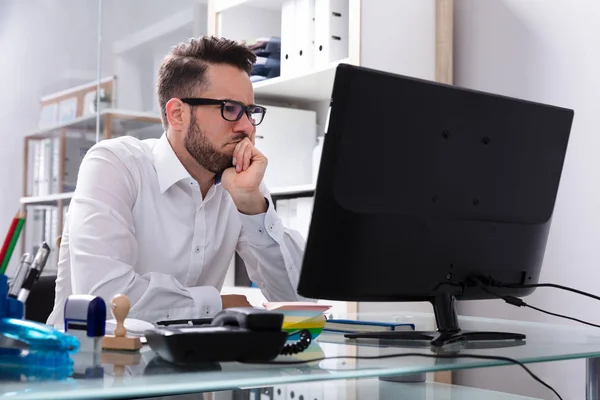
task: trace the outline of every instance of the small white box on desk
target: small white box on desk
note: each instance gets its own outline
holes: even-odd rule
[[[349,51],[349,44],[348,40],[349,32],[349,0],[317,0],[315,6],[315,29],[314,52],[314,63],[317,68],[348,57]]]

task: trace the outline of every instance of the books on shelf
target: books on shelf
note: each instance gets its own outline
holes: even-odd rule
[[[88,132],[71,132],[67,134],[65,142],[65,162],[64,169],[63,186],[60,192],[71,192],[75,190],[76,183],[80,165],[86,153],[96,142],[95,135]]]
[[[59,212],[63,212],[63,222],[69,206],[64,206],[62,210],[54,206],[45,206],[35,205],[28,208],[28,218],[27,222],[28,228],[26,231],[26,246],[24,251],[32,254],[36,254],[39,247],[44,241],[50,246],[51,252],[46,264],[45,271],[55,271],[57,266],[58,256],[58,250],[56,243],[59,233],[63,230],[58,226],[59,220]]]
[[[31,193],[35,196],[45,195],[56,192],[58,188],[58,162],[54,162],[55,157],[58,161],[59,144],[60,146],[59,138],[48,138],[30,144],[30,149],[32,156],[32,182]]]
[[[65,140],[64,175],[62,188],[59,187],[60,161],[60,137],[45,138],[40,140],[33,140],[29,142],[31,156],[30,163],[32,169],[29,175],[30,185],[30,189],[29,193],[33,196],[44,196],[57,193],[74,191],[79,168],[82,160],[87,151],[95,144],[95,136],[88,133],[69,132]]]
[[[394,331],[400,331],[415,330],[414,324],[406,323],[383,322],[375,321],[349,320],[347,319],[328,319],[325,324],[324,331],[349,333],[360,332],[371,332]]]

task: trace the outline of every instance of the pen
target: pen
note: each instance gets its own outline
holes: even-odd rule
[[[32,264],[18,294],[18,300],[23,303],[25,303],[30,292],[33,286],[37,281],[43,270],[47,261],[50,252],[50,248],[46,242],[43,242],[36,254]]]
[[[190,319],[168,320],[160,321],[155,324],[165,326],[174,325],[207,325],[211,323],[212,322],[212,318],[202,318],[194,319],[190,318]]]
[[[33,259],[30,253],[24,253],[20,260],[20,264],[14,277],[10,284],[9,293],[8,295],[13,298],[17,298],[26,276]]]

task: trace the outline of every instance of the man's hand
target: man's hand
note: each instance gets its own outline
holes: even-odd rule
[[[222,303],[222,309],[237,307],[253,307],[248,301],[245,295],[221,295]]]
[[[233,155],[233,167],[227,169],[223,172],[222,179],[222,185],[230,194],[239,211],[245,214],[254,215],[266,212],[267,208],[267,203],[259,188],[265,173],[268,162],[266,157],[259,151],[254,146],[250,138],[245,138],[236,145]]]

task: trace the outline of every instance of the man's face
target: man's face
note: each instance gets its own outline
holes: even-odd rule
[[[237,143],[247,136],[254,144],[255,128],[245,114],[237,121],[231,122],[221,118],[221,105],[204,105],[192,107],[190,122],[184,141],[185,148],[198,163],[212,173],[219,173],[232,166],[233,152]],[[210,65],[207,71],[208,87],[204,90],[198,90],[193,97],[198,97],[221,100],[236,100],[246,105],[254,103],[252,84],[247,74],[243,71],[229,65]]]

